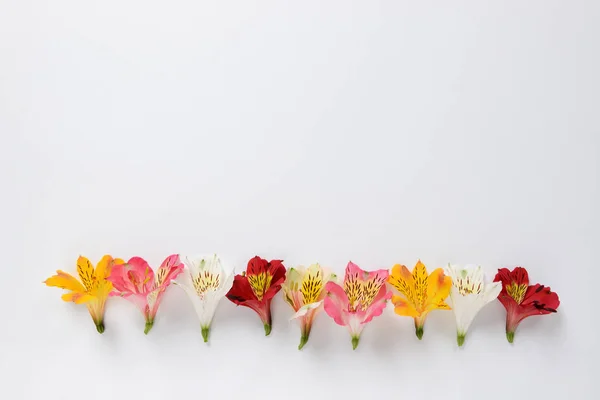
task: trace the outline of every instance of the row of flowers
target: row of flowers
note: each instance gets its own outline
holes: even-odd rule
[[[477,314],[486,304],[498,299],[507,310],[506,337],[512,344],[515,331],[520,322],[529,316],[555,313],[560,303],[558,295],[548,287],[540,284],[530,285],[527,270],[521,267],[499,269],[493,282],[486,282],[480,266],[461,267],[449,264],[445,269],[439,268],[429,274],[424,264],[419,260],[411,272],[406,266],[397,264],[390,270],[365,271],[350,261],[346,267],[344,279],[340,282],[335,275],[319,265],[286,269],[281,260],[268,261],[257,256],[249,260],[246,271],[235,276],[232,269],[225,267],[218,255],[180,258],[179,254],[167,257],[155,272],[142,257],[134,257],[127,261],[105,255],[95,267],[84,256],[77,259],[77,272],[81,281],[61,270],[45,281],[46,285],[69,290],[61,297],[65,301],[86,305],[99,333],[103,333],[105,328],[103,320],[106,300],[110,296],[124,297],[137,305],[145,317],[145,334],[152,328],[162,297],[171,283],[183,289],[193,304],[200,320],[201,331],[204,341],[208,341],[211,323],[219,301],[225,296],[235,304],[253,309],[263,321],[266,336],[270,334],[272,324],[271,301],[281,289],[285,300],[295,312],[291,319],[298,319],[301,331],[299,350],[307,343],[315,316],[323,309],[339,325],[348,327],[353,348],[358,346],[362,329],[373,319],[381,314],[390,299],[396,314],[413,318],[417,337],[422,340],[427,315],[433,310],[453,310],[456,321],[458,346],[462,346],[469,327]]]

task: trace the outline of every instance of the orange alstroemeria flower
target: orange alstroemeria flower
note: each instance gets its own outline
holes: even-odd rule
[[[104,325],[103,321],[105,305],[106,300],[113,287],[112,283],[106,279],[110,274],[113,266],[125,262],[120,259],[113,259],[110,255],[105,255],[96,266],[95,270],[91,263],[87,258],[80,256],[77,261],[77,270],[80,281],[73,276],[58,269],[57,274],[49,278],[44,282],[47,286],[65,289],[71,291],[62,295],[62,299],[67,302],[73,302],[77,304],[86,304],[87,307],[99,333],[104,333]]]
[[[452,285],[452,281],[450,277],[445,275],[442,268],[438,268],[428,275],[425,265],[419,260],[411,273],[405,265],[395,264],[387,281],[401,294],[392,296],[392,302],[395,307],[394,312],[399,315],[413,317],[415,324],[416,334],[419,339],[422,339],[423,333],[423,327],[428,313],[435,309],[440,309],[449,310],[450,308],[444,301],[449,295]]]

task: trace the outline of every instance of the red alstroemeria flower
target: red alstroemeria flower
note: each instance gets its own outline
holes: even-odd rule
[[[272,321],[270,308],[271,300],[280,289],[282,284],[285,280],[286,270],[281,260],[274,260],[268,261],[257,256],[249,260],[247,270],[240,275],[236,275],[232,287],[226,296],[229,300],[238,305],[249,307],[255,311],[260,317],[263,322],[266,336],[270,335]]]
[[[503,304],[507,311],[506,331],[506,335],[509,342],[513,343],[515,330],[521,321],[529,316],[556,313],[560,303],[558,295],[548,287],[539,284],[529,285],[529,280],[527,270],[521,267],[516,267],[512,272],[505,268],[499,269],[494,281],[502,283],[502,290],[497,299]]]

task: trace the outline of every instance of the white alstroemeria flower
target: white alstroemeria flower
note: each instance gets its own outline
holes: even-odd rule
[[[193,304],[200,320],[201,329],[204,342],[207,342],[210,330],[210,326],[216,309],[219,302],[228,292],[232,286],[234,278],[233,270],[224,268],[220,259],[216,254],[206,256],[184,257],[182,258],[187,268],[174,283],[185,290]]]
[[[459,347],[463,344],[469,327],[477,314],[484,306],[497,298],[502,289],[502,282],[484,283],[484,275],[480,266],[470,265],[463,267],[448,264],[445,269],[445,273],[452,278],[452,287],[447,302],[453,310],[456,319],[457,331],[457,340]]]

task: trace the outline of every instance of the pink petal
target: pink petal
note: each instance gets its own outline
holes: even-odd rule
[[[368,274],[357,265],[350,261],[347,265],[346,269],[345,270],[345,275],[344,282],[345,284],[349,276],[354,276],[354,280],[360,281],[364,280],[367,275]]]
[[[156,273],[156,280],[155,287],[167,287],[171,282],[171,280],[175,279],[179,274],[183,272],[184,264],[182,263],[178,254],[174,254],[166,258],[158,269]]]
[[[368,273],[368,278],[365,280],[374,280],[377,282],[381,282],[382,286],[386,282],[389,276],[389,271],[385,269],[379,269],[381,270],[372,271]]]
[[[152,285],[154,280],[154,272],[147,262],[142,257],[132,257],[125,265],[125,269],[128,270],[128,276],[137,290],[134,293],[148,294],[152,289]]]
[[[336,283],[331,281],[326,284],[325,289],[327,294],[324,300],[324,308],[326,313],[339,325],[345,326],[348,322],[348,310],[349,302],[347,296],[341,287]]]
[[[129,285],[126,280],[125,264],[120,264],[118,265],[114,265],[111,271],[109,276],[107,278],[108,281],[112,282],[115,292],[112,292],[111,295],[114,293],[120,296],[122,292],[129,293],[131,292]]]
[[[391,299],[392,295],[391,291],[387,290],[387,288],[384,284],[380,289],[378,293],[372,303],[367,309],[362,323],[365,324],[371,321],[375,317],[381,315],[383,311],[387,304],[387,300]]]
[[[127,263],[113,266],[110,276],[107,279],[112,282],[115,289],[120,295],[129,294],[144,294],[148,292],[148,285],[152,286],[153,277],[154,275],[152,270],[144,259],[137,257],[132,257]]]

